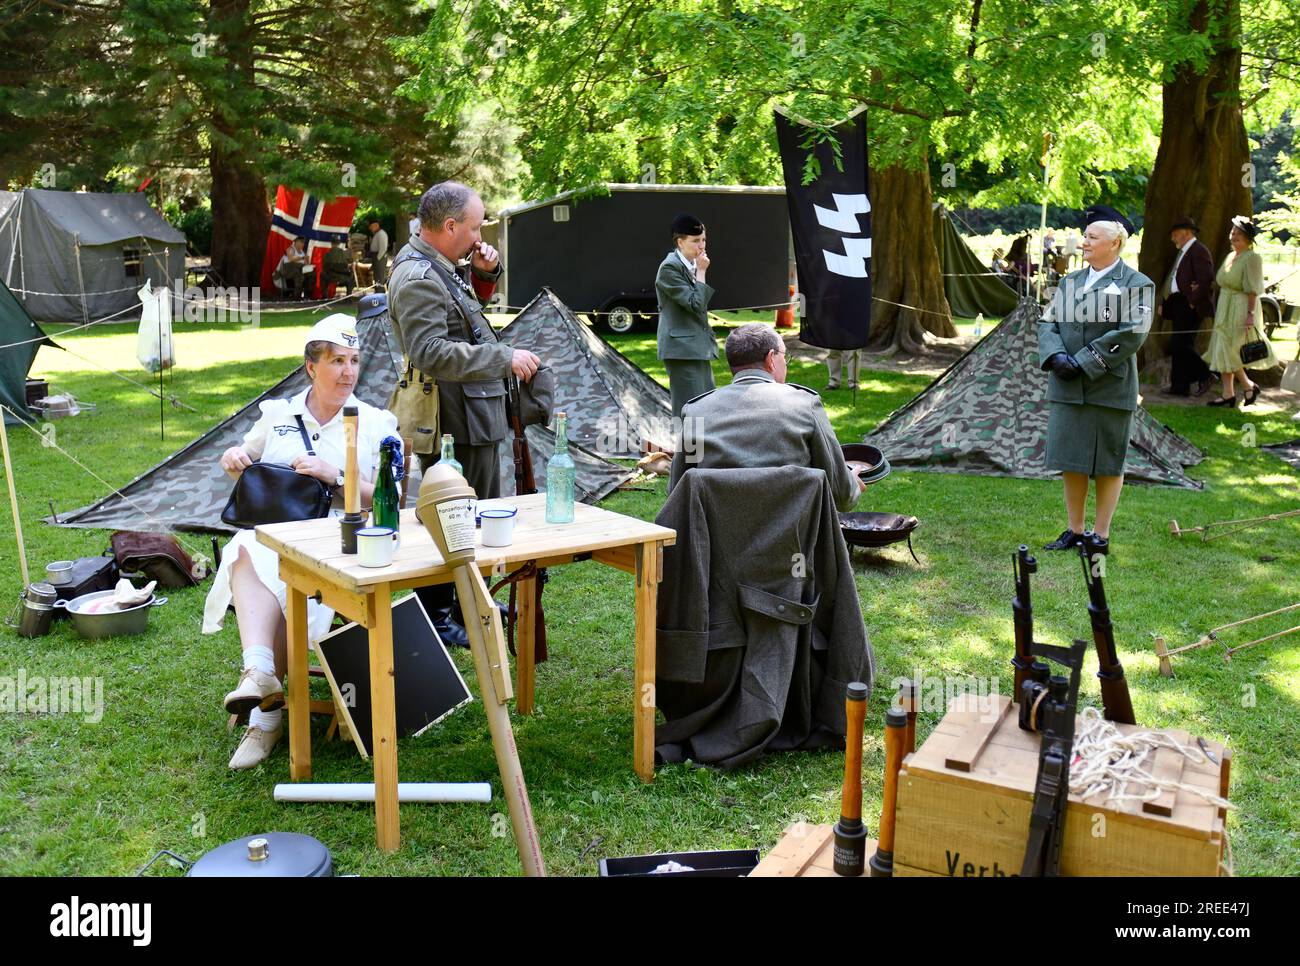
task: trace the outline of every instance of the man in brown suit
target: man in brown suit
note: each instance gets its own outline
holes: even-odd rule
[[[1168,349],[1172,362],[1169,392],[1174,395],[1189,396],[1195,383],[1195,395],[1202,395],[1211,383],[1210,371],[1196,350],[1197,332],[1204,318],[1213,318],[1215,311],[1213,287],[1215,272],[1212,256],[1207,247],[1196,238],[1197,225],[1189,216],[1176,221],[1171,230],[1171,241],[1179,251],[1172,268],[1162,287],[1161,315],[1170,321],[1171,334]]]

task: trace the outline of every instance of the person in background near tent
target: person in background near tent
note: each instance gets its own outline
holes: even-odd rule
[[[655,282],[659,313],[657,333],[657,356],[664,364],[669,380],[673,417],[679,417],[687,401],[716,387],[711,362],[719,353],[708,319],[708,304],[715,290],[704,280],[711,261],[706,253],[706,231],[702,222],[690,214],[678,214],[671,223],[673,248],[660,265]]]
[[[303,360],[310,386],[294,397],[261,401],[261,416],[238,445],[225,450],[220,457],[221,468],[236,481],[254,459],[286,464],[333,487],[335,505],[342,507],[346,447],[342,410],[345,405],[359,409],[357,452],[362,506],[370,505],[381,441],[398,433],[396,416],[360,401],[352,394],[360,372],[359,339],[352,316],[337,313],[318,321],[306,335]],[[224,705],[237,721],[249,725],[228,765],[232,769],[249,769],[264,760],[282,736],[283,677],[287,668],[286,589],[279,575],[279,556],[256,540],[253,530],[239,530],[227,544],[204,606],[203,634],[220,632],[228,607],[234,603],[244,664],[237,687],[225,696]],[[310,599],[307,603],[308,637],[312,642],[327,634],[334,615],[331,609]],[[308,455],[303,433],[308,435],[316,455]]]
[[[1012,287],[1021,295],[1027,294],[1029,280],[1032,276],[1033,268],[1028,251],[1029,235],[1022,235],[1014,238],[1007,255],[1007,262],[1010,267],[1014,283]]]
[[[1150,333],[1155,297],[1154,283],[1119,259],[1123,246],[1134,226],[1114,208],[1097,204],[1087,210],[1082,252],[1088,267],[1066,275],[1038,326],[1040,368],[1049,372],[1047,397],[1050,403],[1045,462],[1049,469],[1062,471],[1068,528],[1044,549],[1065,550],[1086,542],[1091,554],[1108,554],[1112,518],[1122,489],[1124,466],[1138,394],[1136,354]],[[1096,501],[1094,528],[1085,535],[1084,520],[1090,477],[1095,479]]]
[[[1245,392],[1244,405],[1254,404],[1262,388],[1248,377],[1245,369],[1266,369],[1279,365],[1278,359],[1258,320],[1259,297],[1265,289],[1262,257],[1252,249],[1259,230],[1245,215],[1233,216],[1230,232],[1231,251],[1216,275],[1219,293],[1209,347],[1203,358],[1211,370],[1219,372],[1223,381],[1221,399],[1211,401],[1208,405],[1236,407],[1235,380],[1240,378]],[[1245,366],[1239,351],[1247,341],[1264,341],[1266,349],[1265,357]]]
[[[420,230],[420,222],[417,213],[413,211],[408,213],[408,234],[410,238],[418,235]]]
[[[374,284],[381,287],[387,282],[388,272],[389,239],[387,233],[381,226],[377,219],[372,219],[368,225],[372,235],[367,247],[367,251],[372,261],[372,273]]]
[[[512,374],[528,383],[542,363],[535,353],[500,343],[479,302],[489,297],[502,270],[498,253],[480,238],[486,208],[477,193],[461,183],[446,181],[430,188],[419,203],[420,230],[396,256],[389,290],[390,316],[407,364],[390,406],[397,414],[404,434],[413,437],[423,469],[436,462],[440,432],[453,435],[456,460],[462,464],[464,476],[481,500],[500,496],[499,445],[508,433],[506,378]],[[452,584],[445,584],[417,591],[445,644],[468,646],[463,627],[452,618]]]
[[[827,390],[835,390],[841,388],[841,376],[847,362],[848,379],[847,388],[851,390],[857,390],[860,365],[860,350],[830,350],[827,357],[828,379]]]
[[[762,323],[747,323],[732,330],[725,343],[726,359],[734,377],[730,384],[691,399],[682,410],[682,427],[671,466],[668,491],[692,468],[714,469],[772,467],[794,465],[820,469],[826,472],[837,507],[844,512],[850,511],[865,488],[849,468],[817,392],[806,387],[786,383],[787,369],[785,343],[772,327]]]
[[[1042,251],[1043,261],[1046,263],[1051,261],[1057,253],[1054,234],[1051,229],[1047,229],[1043,237],[1042,244]]]
[[[356,284],[351,255],[342,237],[336,239],[331,247],[323,256],[321,280],[321,298],[329,298],[329,285],[337,286],[336,293],[346,291],[349,295]]]
[[[310,283],[309,274],[303,270],[309,263],[306,252],[306,239],[300,236],[294,238],[290,246],[283,254],[273,274],[273,281],[279,286],[284,297],[288,299],[304,299]]]
[[[1207,390],[1211,382],[1210,370],[1194,348],[1201,320],[1214,317],[1215,307],[1213,290],[1214,270],[1211,252],[1196,238],[1197,226],[1190,217],[1184,216],[1175,221],[1170,234],[1171,242],[1179,251],[1162,288],[1158,313],[1170,322],[1171,330],[1167,349],[1171,358],[1170,395],[1190,396],[1193,382],[1197,385],[1195,395],[1200,396]]]

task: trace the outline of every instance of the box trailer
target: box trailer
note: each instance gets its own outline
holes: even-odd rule
[[[670,223],[677,213],[689,212],[706,224],[711,265],[707,280],[715,290],[710,309],[774,308],[788,302],[793,273],[793,253],[785,191],[780,186],[609,184],[604,195],[571,191],[544,200],[517,205],[499,213],[495,232],[506,268],[498,292],[505,306],[522,306],[546,285],[568,306],[608,331],[627,332],[639,322],[658,317],[654,282],[659,263],[671,249]]]

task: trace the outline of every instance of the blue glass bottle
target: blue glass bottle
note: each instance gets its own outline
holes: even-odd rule
[[[546,510],[545,519],[548,524],[565,524],[574,522],[575,483],[575,465],[568,451],[566,414],[562,412],[556,414],[556,432],[554,453],[547,462],[546,481]]]

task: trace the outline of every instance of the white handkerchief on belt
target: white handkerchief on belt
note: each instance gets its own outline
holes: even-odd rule
[[[1118,286],[1114,282],[1110,282],[1103,290],[1102,294],[1109,295],[1118,295],[1122,294]]]

